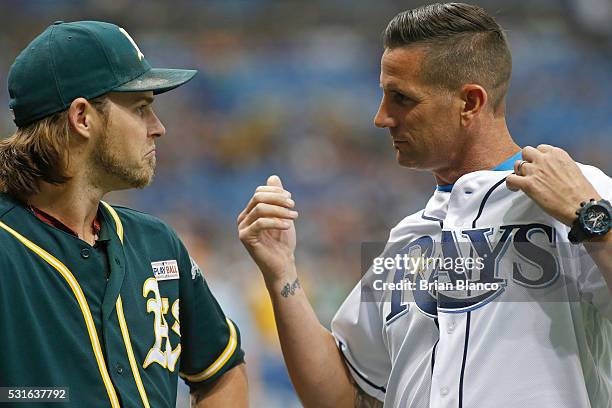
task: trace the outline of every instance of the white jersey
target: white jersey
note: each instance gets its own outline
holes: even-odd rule
[[[567,237],[569,228],[548,215],[523,193],[508,190],[504,182],[515,156],[496,171],[478,171],[462,176],[449,191],[436,190],[424,210],[407,217],[391,230],[388,247],[398,249],[413,256],[441,257],[436,248],[441,248],[443,257],[455,251],[463,256],[478,255],[485,264],[471,271],[470,282],[495,284],[498,289],[450,291],[413,287],[409,290],[387,290],[373,301],[367,299],[364,291],[377,277],[371,269],[345,300],[332,322],[332,331],[356,382],[364,391],[384,402],[385,407],[430,408],[546,408],[612,408],[612,299],[603,278],[582,245],[569,245]],[[581,170],[604,198],[612,199],[612,179],[594,167],[580,165]],[[422,268],[413,270],[411,276],[430,282],[454,281],[455,271],[439,267],[433,274]],[[403,271],[383,277],[389,282],[407,276]]]

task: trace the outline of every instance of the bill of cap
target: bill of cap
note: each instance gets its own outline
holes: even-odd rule
[[[198,70],[174,69],[153,68],[136,78],[113,89],[114,92],[136,92],[153,91],[154,94],[160,94],[171,90],[187,82],[193,78]]]

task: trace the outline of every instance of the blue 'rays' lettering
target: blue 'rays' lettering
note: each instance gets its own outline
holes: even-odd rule
[[[450,230],[443,230],[441,240],[442,258],[456,260],[461,258],[460,250],[459,250],[456,237],[454,231]],[[466,271],[462,273],[457,272],[454,268],[446,268],[444,262],[441,262],[437,270],[439,281],[452,283],[454,286],[459,279],[468,280],[468,272]]]
[[[422,236],[404,247],[397,253],[400,255],[406,255],[414,257],[423,257],[427,258],[433,256],[434,244],[432,237],[428,236]],[[408,308],[403,298],[405,291],[396,289],[391,293],[391,309],[389,313],[386,317],[386,321],[390,322],[393,318]],[[415,301],[417,301],[416,297],[418,296],[421,303],[422,310],[435,314],[437,309],[436,299],[426,292],[421,294],[420,291],[414,291]],[[394,283],[400,283],[406,278],[407,272],[402,268],[397,268],[394,275]],[[417,271],[413,271],[417,280],[424,277]],[[433,276],[430,276],[429,279],[437,279]]]
[[[454,250],[449,252],[452,247],[457,248],[458,242],[453,245],[448,244],[442,245],[444,258],[450,257],[455,260],[464,260],[468,258],[481,258],[483,269],[465,269],[464,282],[498,284],[498,288],[494,290],[474,292],[470,289],[458,291],[441,291],[437,297],[438,308],[447,312],[460,312],[478,307],[488,302],[503,292],[505,287],[505,279],[498,276],[499,271],[498,265],[502,257],[508,249],[511,239],[513,229],[500,226],[501,236],[492,248],[489,237],[493,234],[494,228],[462,229],[461,234],[469,239],[469,250],[463,245],[463,251]],[[454,276],[460,275],[454,272]],[[456,279],[452,282],[456,285]],[[457,238],[453,235],[453,240]]]
[[[423,236],[408,244],[399,251],[400,255],[406,254],[412,257],[438,257],[456,259],[467,256],[481,258],[484,267],[480,269],[465,270],[460,272],[444,267],[444,262],[438,263],[438,268],[433,271],[426,267],[413,271],[416,285],[412,293],[416,306],[429,317],[436,317],[439,309],[448,312],[462,312],[480,307],[493,299],[503,292],[509,279],[523,286],[533,288],[541,288],[552,284],[559,276],[558,263],[553,253],[555,248],[555,229],[548,225],[534,223],[525,225],[515,224],[498,226],[499,238],[493,246],[490,239],[495,228],[464,229],[460,234],[469,239],[469,251],[462,251],[454,231],[450,230],[442,231],[440,246],[435,245],[432,236]],[[499,289],[486,292],[477,292],[465,291],[458,297],[454,294],[421,288],[420,281],[425,281],[429,284],[437,281],[455,284],[459,280],[467,279],[472,283],[499,283]],[[391,309],[386,318],[387,323],[407,309],[404,290],[393,290],[391,297]],[[512,260],[512,274],[503,274],[500,264],[511,245],[516,255]],[[408,271],[396,269],[393,282],[398,283],[405,279]],[[544,238],[544,242],[535,242],[534,238]],[[534,267],[537,273],[533,273]]]
[[[518,262],[513,262],[513,273],[512,277],[515,282],[524,286],[535,288],[539,288],[547,286],[555,282],[559,274],[559,270],[557,261],[553,255],[532,242],[530,238],[537,234],[544,234],[553,249],[556,246],[555,231],[553,227],[541,224],[529,224],[512,226],[514,228],[518,228],[513,237],[513,246],[518,255],[530,265],[538,269],[541,275],[536,278],[531,278],[525,273],[523,264]]]
[[[494,283],[502,283],[504,279],[496,277],[497,265],[501,256],[506,252],[514,226],[501,226],[502,235],[492,250],[488,237],[493,234],[493,228],[484,228],[462,231],[462,234],[470,239],[471,245],[478,257],[482,258],[484,266],[480,272],[480,277],[476,276],[472,273],[471,280],[475,282]]]

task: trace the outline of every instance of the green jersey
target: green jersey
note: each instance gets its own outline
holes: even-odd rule
[[[168,407],[175,406],[178,374],[193,388],[214,380],[243,360],[239,332],[235,324],[226,317],[210,291],[199,269],[174,231],[161,221],[149,215],[133,210],[101,203],[97,214],[101,229],[96,244],[92,246],[76,237],[39,219],[32,210],[4,194],[0,194],[0,341],[3,345],[0,357],[0,387],[67,387],[71,407]]]

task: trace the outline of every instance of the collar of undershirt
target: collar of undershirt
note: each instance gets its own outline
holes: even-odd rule
[[[522,152],[520,151],[513,155],[498,165],[491,169],[491,171],[504,171],[513,170],[515,161],[522,159]],[[450,192],[455,184],[448,184],[446,185],[437,185],[436,187],[437,191]]]
[[[72,235],[78,238],[78,234],[63,223],[59,220],[51,215],[33,206],[30,206],[31,209],[38,218],[49,225],[50,225]],[[97,241],[100,235],[101,227],[101,223],[99,219],[99,215],[96,215],[92,223],[92,229]]]

